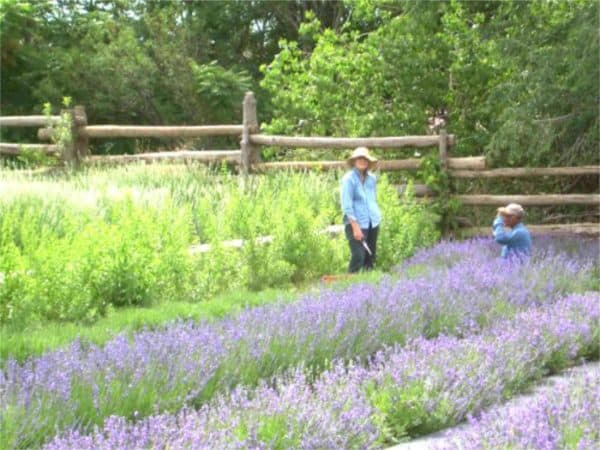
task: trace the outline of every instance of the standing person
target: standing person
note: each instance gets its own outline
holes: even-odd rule
[[[344,175],[341,182],[341,205],[344,217],[345,233],[348,240],[351,252],[351,257],[349,265],[349,272],[353,273],[363,270],[372,270],[375,261],[377,240],[381,217],[381,213],[376,198],[376,178],[370,171],[378,159],[370,155],[367,147],[357,147],[347,161],[351,170]]]
[[[528,230],[522,222],[525,212],[522,206],[515,203],[511,203],[504,207],[498,208],[496,217],[493,223],[493,235],[496,242],[502,245],[501,256],[505,258],[515,254],[526,255],[530,255],[532,243],[530,234]]]

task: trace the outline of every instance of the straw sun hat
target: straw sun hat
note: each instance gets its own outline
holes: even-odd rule
[[[359,158],[365,158],[369,163],[369,170],[376,164],[378,160],[370,154],[367,147],[357,147],[350,156],[347,160],[347,164],[352,167],[354,165],[354,161]]]

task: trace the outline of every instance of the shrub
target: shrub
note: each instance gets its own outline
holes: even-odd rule
[[[10,172],[0,172],[0,187],[8,193],[0,201],[0,270],[3,280],[0,289],[0,323],[24,324],[44,320],[77,320],[89,322],[104,314],[109,306],[145,306],[174,298],[190,301],[204,300],[225,289],[244,288],[255,290],[291,283],[301,283],[324,274],[345,271],[349,253],[344,235],[333,238],[322,231],[329,225],[342,222],[339,202],[339,173],[280,173],[243,178],[203,169],[183,170],[161,165],[154,167],[130,167],[106,171],[90,170],[70,173],[67,179],[38,181]],[[434,217],[409,195],[399,203],[395,189],[383,175],[379,183],[379,199],[384,216],[379,247],[378,268],[388,269],[420,247],[432,244],[437,238]],[[194,242],[211,243],[212,251],[191,256],[187,248]],[[221,241],[241,238],[246,242],[241,250],[223,247]],[[261,236],[272,236],[273,240],[265,246],[254,241]]]
[[[92,321],[104,313],[108,305],[147,305],[166,298],[184,296],[188,286],[189,258],[186,245],[189,241],[188,222],[186,215],[165,203],[159,208],[150,208],[134,204],[131,199],[114,200],[105,212],[108,219],[67,207],[56,209],[56,214],[48,213],[59,205],[59,199],[25,199],[13,200],[3,204],[0,222],[2,230],[0,268],[4,280],[0,287],[0,322],[26,323],[38,320],[77,320]]]

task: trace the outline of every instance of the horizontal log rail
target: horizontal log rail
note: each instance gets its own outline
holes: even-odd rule
[[[60,120],[60,116],[56,115],[51,116],[39,115],[32,115],[30,116],[0,116],[0,127],[36,127],[52,125],[56,125]]]
[[[469,157],[465,157],[447,158],[447,164],[449,168],[464,169],[468,169],[476,171],[485,169],[486,165],[486,161],[484,156],[473,156]],[[379,161],[377,167],[381,170],[393,171],[396,170],[419,170],[422,159],[414,158],[406,158],[408,159],[392,160],[383,160]]]
[[[273,162],[257,163],[252,166],[254,170],[262,171],[269,170],[308,170],[312,169],[327,170],[335,170],[344,169],[348,167],[345,161],[281,161],[277,162]],[[380,170],[394,171],[395,170],[418,170],[422,160],[417,158],[408,158],[399,160],[380,160],[377,164],[376,168]],[[467,168],[473,170],[481,170],[485,169],[485,157],[462,157],[460,158],[448,158],[448,166],[454,168]]]
[[[192,254],[205,253],[210,252],[213,247],[213,244],[197,244],[189,247],[189,252]],[[242,248],[246,241],[241,239],[236,239],[232,240],[221,241],[220,245],[225,248],[234,248],[238,249]],[[274,236],[263,236],[255,239],[255,244],[262,245],[270,243],[274,240]]]
[[[526,225],[529,231],[534,234],[549,234],[553,235],[566,234],[600,235],[600,223],[586,222],[581,223],[554,224],[530,225]],[[486,227],[474,227],[461,229],[459,232],[463,237],[476,236],[491,236],[491,226]]]
[[[115,164],[135,162],[182,161],[215,162],[224,162],[239,163],[241,152],[238,150],[216,150],[206,151],[184,150],[183,151],[161,152],[144,153],[129,155],[97,155],[86,157],[82,162],[90,164],[103,164],[101,163]]]
[[[529,225],[526,226],[532,234],[573,234],[600,235],[600,223],[585,222],[585,223]],[[491,226],[489,227],[478,227],[464,228],[459,230],[460,235],[465,237],[474,236],[491,236]],[[329,226],[319,231],[322,234],[328,234],[333,237],[344,233],[344,225],[338,224]],[[189,247],[190,254],[198,254],[210,252],[214,246],[210,244],[196,244]],[[241,239],[235,239],[223,241],[219,244],[225,248],[241,249],[247,241]],[[264,245],[274,242],[274,236],[262,236],[256,238],[254,242],[257,245]]]
[[[449,174],[453,177],[458,178],[496,178],[549,176],[567,176],[590,175],[600,175],[600,166],[590,165],[586,166],[560,167],[524,168],[500,168],[480,171],[460,170],[451,170]]]
[[[430,147],[439,145],[439,136],[435,135],[427,136],[378,137],[360,138],[328,137],[312,137],[250,134],[250,142],[255,145],[278,146],[289,147],[335,149],[349,149],[361,146],[373,148],[391,148],[414,147]],[[456,140],[454,135],[448,135],[448,145],[454,145]]]
[[[436,196],[435,192],[428,186],[424,184],[413,184],[412,187],[415,197]],[[409,185],[403,184],[401,185],[396,185],[396,188],[400,196],[403,196],[406,192]]]
[[[349,167],[344,161],[278,161],[276,162],[270,162],[256,163],[252,165],[252,169],[257,171],[278,170],[309,170],[313,169],[322,170],[337,170]]]
[[[58,146],[49,144],[31,144],[9,143],[0,143],[0,154],[5,155],[20,155],[24,149],[42,152],[49,155],[56,155],[59,151]]]
[[[229,135],[234,136],[241,135],[243,129],[243,125],[218,125],[196,126],[129,126],[107,125],[91,125],[79,128],[80,135],[89,138],[178,138],[210,136],[225,136]],[[48,128],[43,128],[37,131],[39,140],[49,140],[52,138],[53,130]]]
[[[344,233],[344,225],[338,225],[331,225],[319,231],[319,234],[328,234],[332,237]],[[242,239],[235,239],[231,240],[220,241],[220,245],[225,248],[233,248],[238,249],[242,248],[247,241]],[[189,247],[189,251],[191,254],[206,253],[211,251],[213,245],[205,243],[206,244],[196,244]],[[269,236],[263,236],[257,237],[254,241],[255,244],[260,245],[268,244],[273,242],[274,236],[267,235]]]
[[[492,205],[496,206],[505,205],[509,203],[518,203],[525,206],[530,205],[542,206],[549,205],[600,205],[600,194],[545,194],[541,195],[457,195],[453,197],[467,205]]]

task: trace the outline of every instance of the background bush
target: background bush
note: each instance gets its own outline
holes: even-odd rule
[[[0,220],[2,232],[0,239],[0,267],[4,280],[0,285],[0,322],[31,322],[39,319],[92,321],[105,312],[108,305],[149,305],[161,299],[184,295],[187,285],[190,261],[186,247],[190,240],[188,221],[185,213],[166,203],[156,207],[135,204],[132,198],[114,199],[110,202],[98,201],[96,210],[88,211],[70,203],[62,196],[44,198],[29,194],[2,201],[0,205]]]
[[[321,231],[329,225],[342,222],[339,204],[339,173],[281,173],[244,179],[217,171],[159,166],[149,168],[141,166],[109,170],[95,170],[70,174],[66,179],[55,178],[36,180],[16,172],[0,171],[0,323],[20,325],[47,320],[60,321],[73,320],[91,322],[106,313],[108,307],[145,306],[171,300],[200,301],[226,289],[244,288],[254,290],[290,283],[302,283],[324,274],[345,272],[349,253],[344,236],[332,237]],[[384,215],[379,251],[378,269],[387,269],[419,247],[434,243],[438,236],[434,218],[409,195],[399,203],[395,189],[383,175],[379,181],[378,196]],[[229,239],[243,239],[248,241],[241,250],[223,247],[219,243]],[[211,252],[191,254],[188,249],[193,243],[211,243]],[[275,237],[270,245],[257,245],[253,240],[266,234]]]

